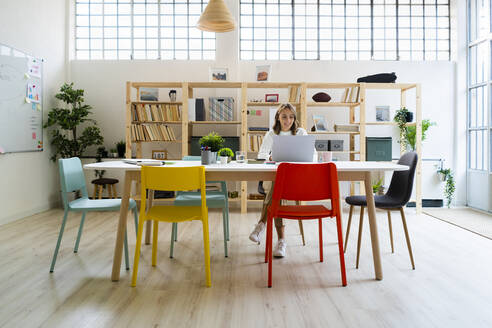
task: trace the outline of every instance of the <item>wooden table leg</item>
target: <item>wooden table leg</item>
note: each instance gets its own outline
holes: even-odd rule
[[[146,222],[146,223],[145,244],[148,245],[151,243],[151,237],[152,225],[152,221],[150,220]],[[148,206],[146,210],[150,209],[152,206],[153,201],[154,197],[154,190],[149,190],[148,202]]]
[[[375,275],[377,280],[382,280],[383,276],[380,252],[378,235],[375,209],[374,198],[372,190],[371,179],[371,173],[367,171],[364,175],[364,181],[365,191],[367,203],[367,209],[369,220],[369,224],[371,239],[373,256]]]
[[[119,281],[122,255],[123,248],[123,244],[126,228],[127,217],[131,187],[132,181],[134,177],[135,172],[130,171],[126,171],[124,181],[124,189],[121,202],[120,213],[115,246],[111,279],[114,281]]]

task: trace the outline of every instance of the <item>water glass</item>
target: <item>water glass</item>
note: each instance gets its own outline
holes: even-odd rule
[[[236,162],[239,163],[244,163],[246,159],[246,152],[244,151],[236,151]]]

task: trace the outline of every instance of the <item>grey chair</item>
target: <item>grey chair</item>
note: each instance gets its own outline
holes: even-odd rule
[[[381,196],[374,196],[375,207],[381,209],[387,210],[390,237],[392,253],[394,253],[393,237],[391,219],[391,211],[399,211],[401,215],[403,225],[412,268],[415,269],[414,260],[403,207],[407,204],[411,196],[416,167],[418,158],[416,152],[407,152],[399,159],[398,164],[409,166],[409,170],[403,171],[394,171],[390,185],[386,194]],[[361,206],[360,216],[358,238],[357,250],[356,269],[359,265],[360,248],[363,224],[364,209],[367,205],[366,196],[358,196],[350,196],[345,199],[346,203],[350,205],[349,217],[348,221],[344,248],[344,252],[346,251],[354,206]]]

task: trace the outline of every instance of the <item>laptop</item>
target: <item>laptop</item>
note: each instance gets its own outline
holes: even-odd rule
[[[293,135],[285,136],[273,135],[272,160],[276,162],[313,162],[313,158],[315,143],[315,136],[311,135],[305,135],[299,136]]]

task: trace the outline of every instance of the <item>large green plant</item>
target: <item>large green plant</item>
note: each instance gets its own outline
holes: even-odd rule
[[[80,157],[89,146],[100,145],[104,142],[100,130],[96,125],[95,120],[88,118],[92,108],[91,106],[83,104],[84,100],[84,89],[73,89],[73,83],[68,84],[64,83],[60,89],[60,92],[54,96],[65,103],[67,108],[53,108],[48,115],[48,121],[44,124],[44,128],[53,126],[57,127],[51,131],[51,143],[54,147],[55,152],[51,158],[54,162],[58,158]],[[84,123],[92,123],[84,128],[79,126]],[[78,128],[83,129],[79,135]]]
[[[212,132],[207,135],[200,138],[199,143],[202,147],[206,147],[213,152],[217,152],[220,148],[221,149],[224,143],[224,139],[219,135],[215,132]]]
[[[408,145],[410,146],[412,150],[416,150],[416,126],[407,126],[406,129],[405,134],[405,138]],[[423,142],[426,138],[426,132],[429,128],[430,127],[436,125],[436,123],[431,121],[427,119],[423,119],[425,120],[422,120],[422,140]]]

